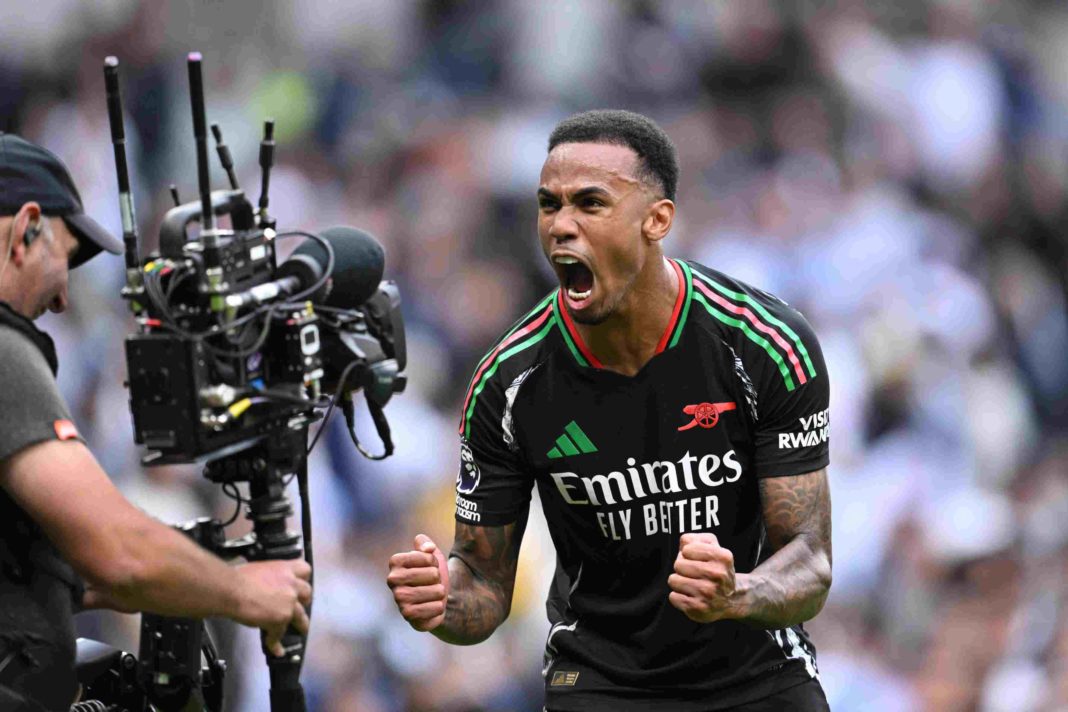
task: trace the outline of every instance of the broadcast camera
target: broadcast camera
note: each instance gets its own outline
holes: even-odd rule
[[[246,507],[255,532],[227,542],[223,523],[203,518],[178,527],[204,547],[226,558],[241,556],[249,560],[312,557],[306,471],[309,426],[341,404],[355,447],[372,460],[389,456],[394,450],[383,406],[405,387],[406,346],[397,284],[382,280],[385,254],[373,237],[354,228],[336,227],[318,233],[278,230],[268,211],[268,191],[274,149],[273,122],[267,120],[260,148],[261,192],[256,209],[239,186],[219,126],[211,126],[230,189],[210,190],[207,133],[199,52],[188,55],[188,66],[200,199],[182,204],[173,185],[174,207],[166,213],[160,231],[159,250],[141,261],[127,166],[117,58],[107,57],[104,69],[122,217],[126,278],[122,292],[139,326],[126,340],[127,374],[135,441],[149,449],[143,464],[203,463],[205,476]],[[92,641],[79,641],[79,677],[90,699],[82,709],[140,712],[147,710],[221,710],[224,667],[201,621],[145,615],[138,657]],[[299,677],[306,641],[292,630],[283,638],[284,658],[269,656],[272,711],[305,709]],[[353,392],[362,390],[384,450],[374,456],[360,444],[355,431]],[[287,530],[287,517],[293,513],[284,487],[295,476],[301,493],[303,537]],[[279,264],[278,242],[298,236],[307,239]],[[248,482],[247,498],[236,486]]]

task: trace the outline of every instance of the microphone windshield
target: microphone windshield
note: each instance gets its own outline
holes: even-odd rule
[[[381,244],[367,232],[352,227],[336,226],[317,233],[332,246],[334,253],[334,266],[331,274],[333,286],[323,304],[340,308],[350,309],[361,305],[377,291],[384,272],[385,255]],[[313,259],[325,268],[327,261],[327,252],[318,241],[308,239],[295,250],[292,255],[305,255]]]

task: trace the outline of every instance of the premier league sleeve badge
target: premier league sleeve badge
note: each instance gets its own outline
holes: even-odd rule
[[[466,441],[462,441],[460,451],[460,464],[457,476],[456,485],[457,491],[462,494],[471,494],[478,487],[480,480],[480,471],[475,461],[473,453],[469,445]]]

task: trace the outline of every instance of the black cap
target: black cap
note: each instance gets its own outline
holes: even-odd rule
[[[80,244],[70,264],[71,268],[77,267],[104,249],[114,254],[123,254],[123,243],[85,213],[80,196],[68,171],[61,161],[51,152],[16,135],[0,132],[0,215],[13,215],[27,202],[38,202],[44,215],[61,217]]]

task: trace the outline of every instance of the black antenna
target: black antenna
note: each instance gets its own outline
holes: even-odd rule
[[[104,62],[104,70],[108,112],[118,183],[126,269],[126,294],[138,294],[143,290],[143,285],[138,248],[138,240],[136,218],[132,193],[130,187],[125,141],[122,105],[118,79],[118,59],[114,56],[107,56]]]
[[[233,167],[233,162],[231,154],[228,147],[223,141],[222,133],[218,124],[214,123],[210,127],[216,143],[216,147],[219,158],[222,165],[227,174],[231,188],[235,190],[239,189],[239,185]]]
[[[204,95],[201,69],[202,55],[198,52],[191,52],[188,56],[188,69],[194,134],[196,145],[198,180],[201,204],[201,233],[213,233],[215,229],[214,215],[212,210],[209,167],[207,153],[207,136]]]
[[[178,190],[175,184],[169,184],[169,190],[173,201],[176,207],[181,205],[179,194]]]
[[[264,137],[260,144],[259,161],[261,168],[261,195],[258,202],[260,227],[273,226],[267,212],[269,200],[268,193],[269,193],[270,173],[273,165],[275,144],[274,137],[274,119],[267,119],[264,124]]]

